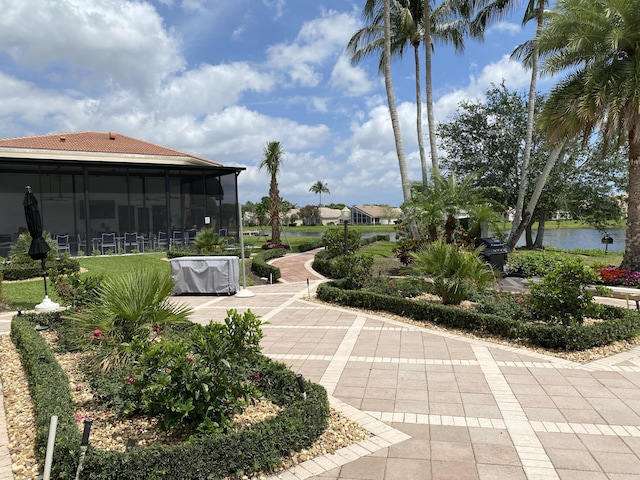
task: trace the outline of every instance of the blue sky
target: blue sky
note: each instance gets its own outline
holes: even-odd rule
[[[398,167],[382,78],[377,72],[377,58],[352,67],[343,51],[350,37],[362,24],[360,13],[365,0],[157,0],[137,1],[115,0],[0,0],[0,138],[80,131],[113,131],[246,169],[239,177],[241,202],[256,201],[268,193],[269,177],[257,169],[266,142],[279,139],[286,151],[279,183],[282,197],[302,207],[319,201],[308,189],[319,179],[327,184],[331,193],[323,196],[323,203],[399,205],[402,201]],[[482,98],[489,85],[504,81],[510,89],[528,90],[529,73],[508,58],[513,48],[532,36],[533,28],[520,29],[521,10],[512,17],[489,30],[482,45],[468,40],[464,55],[455,55],[451,47],[436,45],[433,78],[437,122],[447,120],[461,101]],[[418,180],[420,175],[415,128],[415,98],[412,54],[393,64],[393,78],[410,178]],[[548,89],[548,82],[541,81],[540,90]]]

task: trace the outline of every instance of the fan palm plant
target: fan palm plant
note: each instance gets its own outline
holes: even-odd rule
[[[186,324],[191,311],[189,307],[173,304],[168,300],[173,288],[173,281],[169,275],[147,270],[137,270],[105,280],[99,288],[99,301],[89,306],[86,310],[66,316],[68,344],[82,349],[94,345],[99,346],[95,359],[106,372],[119,365],[126,363],[131,357],[133,343],[144,342],[152,338],[169,325]]]

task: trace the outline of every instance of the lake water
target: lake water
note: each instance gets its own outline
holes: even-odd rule
[[[546,229],[544,236],[544,245],[548,245],[563,249],[600,249],[604,251],[605,246],[602,242],[602,233],[594,229]],[[613,240],[613,243],[608,246],[608,251],[615,252],[624,252],[625,246],[625,229],[619,228],[606,231]],[[521,246],[525,244],[524,235],[517,244]]]
[[[544,245],[552,246],[562,249],[600,249],[604,251],[605,246],[601,241],[603,235],[598,231],[594,229],[546,229],[544,237]],[[608,245],[608,251],[615,252],[624,252],[625,244],[625,229],[617,228],[608,231],[609,236],[613,238],[613,244]],[[322,236],[322,232],[286,232],[286,236],[289,236],[318,238]],[[391,241],[395,241],[396,237],[395,232],[363,232],[362,238],[368,238],[379,234],[390,236]],[[517,244],[521,246],[525,244],[524,235]]]

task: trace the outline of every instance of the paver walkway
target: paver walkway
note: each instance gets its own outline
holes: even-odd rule
[[[425,329],[373,315],[307,301],[323,278],[308,269],[313,253],[290,255],[273,261],[282,271],[283,283],[250,287],[253,297],[219,296],[182,296],[175,299],[194,308],[193,320],[204,323],[224,316],[227,309],[234,308],[241,312],[251,309],[265,320],[263,345],[264,353],[291,366],[293,370],[327,388],[332,405],[373,433],[372,438],[331,454],[311,460],[272,478],[292,479],[435,480],[509,479],[616,480],[640,478],[640,348],[583,365],[523,350]],[[0,469],[4,457],[0,449]],[[517,288],[515,281],[507,287]]]

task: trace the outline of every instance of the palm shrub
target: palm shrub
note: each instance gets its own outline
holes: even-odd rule
[[[99,300],[89,305],[86,310],[65,317],[68,343],[79,348],[87,348],[91,346],[98,346],[94,359],[99,363],[103,370],[107,371],[119,364],[127,362],[133,354],[131,345],[135,342],[142,342],[155,337],[158,332],[170,325],[189,323],[188,316],[192,310],[188,307],[175,305],[168,301],[174,285],[169,275],[149,270],[137,270],[104,280],[98,288]]]
[[[603,307],[595,303],[593,299],[594,295],[585,289],[598,281],[598,273],[579,259],[566,259],[559,263],[537,283],[531,282],[529,302],[533,315],[542,320],[553,322],[563,322],[568,318],[582,325],[585,316],[598,316]]]
[[[10,257],[13,262],[18,263],[25,263],[36,262],[30,258],[28,253],[32,240],[32,238],[29,232],[24,232],[20,234],[15,243],[12,244],[10,248]],[[57,242],[53,240],[49,232],[43,230],[42,237],[49,246],[50,250],[47,255],[46,262],[52,262],[56,260],[57,254]]]
[[[479,290],[483,289],[489,284],[495,281],[495,275],[489,266],[478,257],[482,247],[472,249],[459,248],[454,244],[448,244],[440,239],[419,252],[412,254],[414,260],[410,267],[413,274],[431,277],[433,282],[433,293],[441,297],[444,305],[457,305]]]
[[[211,254],[220,251],[221,249],[222,242],[217,233],[211,228],[202,228],[196,235],[194,239],[194,245],[197,250],[199,254]]]

